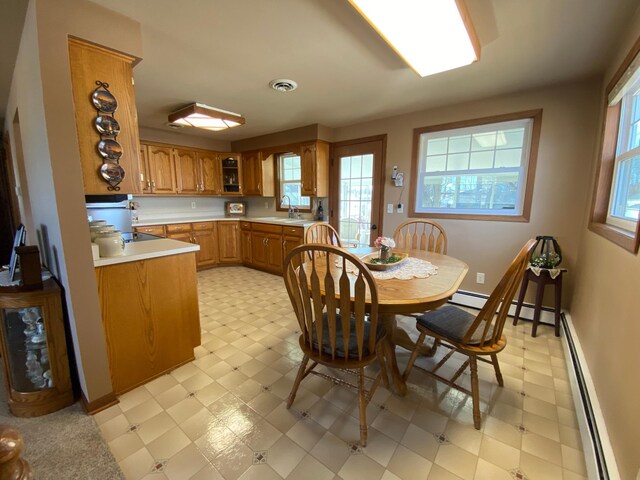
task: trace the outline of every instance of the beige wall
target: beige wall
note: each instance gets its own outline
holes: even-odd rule
[[[638,290],[640,283],[640,256],[630,253],[588,230],[586,221],[591,200],[584,207],[585,220],[581,229],[581,239],[574,297],[571,306],[571,316],[592,377],[622,479],[634,479],[640,467],[640,422],[638,369],[640,365],[640,350],[637,345],[640,334],[640,297]],[[604,103],[604,88],[640,34],[640,10],[632,20],[632,26],[626,34],[609,66],[601,91]],[[599,155],[599,144],[593,156],[594,164],[588,184],[591,190],[595,182],[595,161]]]
[[[527,239],[541,234],[552,235],[558,239],[563,251],[563,265],[571,270],[566,279],[563,301],[568,306],[574,281],[572,273],[576,263],[579,235],[587,194],[589,168],[595,141],[600,82],[596,79],[573,84],[546,88],[419,112],[341,128],[334,130],[334,142],[387,133],[385,203],[399,203],[408,204],[411,176],[412,141],[414,128],[486,116],[542,108],[543,117],[530,223],[457,220],[438,220],[446,229],[449,239],[449,253],[465,261],[469,266],[469,273],[462,285],[463,290],[485,293],[490,292],[519,249]],[[397,225],[407,219],[407,214],[384,214],[383,233],[390,237]],[[389,177],[394,164],[405,173],[405,189],[391,185]],[[476,272],[485,272],[487,282],[483,285],[475,284]]]
[[[73,35],[138,57],[142,56],[141,30],[138,23],[90,2],[79,0],[31,0],[12,82],[7,111],[7,119],[12,119],[19,112],[25,180],[29,187],[29,201],[32,214],[31,223],[36,230],[43,256],[64,287],[74,349],[83,393],[90,402],[112,392],[87,224],[74,113],[68,56],[67,35]],[[4,126],[14,141],[12,124],[7,120]],[[96,18],[110,28],[96,28]],[[31,231],[30,243],[35,239]]]

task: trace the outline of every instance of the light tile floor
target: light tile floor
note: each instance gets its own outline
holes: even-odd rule
[[[499,355],[505,382],[504,389],[497,386],[490,366],[479,365],[483,416],[481,431],[473,429],[470,397],[436,382],[416,369],[410,374],[408,396],[401,398],[380,386],[368,408],[369,439],[367,447],[360,448],[357,400],[352,392],[314,376],[304,379],[291,410],[284,408],[301,356],[297,343],[298,327],[281,277],[239,267],[206,270],[198,273],[202,342],[195,352],[196,360],[121,396],[119,404],[95,415],[103,435],[126,476],[130,480],[304,479],[431,480],[454,479],[582,479],[587,475],[562,346],[550,327],[542,326],[536,339],[530,337],[530,322],[505,328],[509,346]],[[398,348],[398,358],[402,369],[408,358],[408,353]],[[402,318],[410,332],[414,321]]]

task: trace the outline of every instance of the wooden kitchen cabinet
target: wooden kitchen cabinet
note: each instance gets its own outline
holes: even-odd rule
[[[197,153],[201,171],[201,185],[202,185],[200,193],[206,195],[221,195],[222,191],[222,177],[220,157],[218,153],[212,152],[200,151]]]
[[[282,245],[282,226],[276,225],[253,223],[251,235],[251,266],[274,273],[282,273],[283,254]]]
[[[290,251],[296,247],[304,243],[303,234],[304,236],[304,230],[302,227],[298,227],[285,226],[283,229],[283,239],[282,243],[283,257],[283,261]]]
[[[243,194],[250,196],[264,196],[271,197],[275,195],[274,164],[274,155],[269,155],[264,158],[261,151],[250,151],[242,153]]]
[[[200,329],[195,254],[191,252],[111,265],[96,268],[97,282],[111,375],[114,392],[119,395],[174,369],[194,359],[194,348],[200,344]]]
[[[300,144],[301,172],[301,195],[305,196],[322,197],[329,197],[329,144],[322,141],[314,141]]]
[[[240,234],[242,263],[246,266],[251,266],[252,262],[252,254],[251,231],[251,222],[240,222],[241,231]]]
[[[177,193],[182,194],[194,195],[199,194],[201,190],[202,178],[200,163],[196,152],[191,150],[179,149],[173,149],[174,161],[175,161],[177,182]]]
[[[113,115],[121,128],[116,141],[121,145],[123,154],[118,160],[125,172],[125,177],[119,185],[119,193],[141,193],[139,178],[139,144],[137,116],[132,68],[135,59],[131,56],[69,37],[69,56],[77,135],[85,194],[109,194],[115,192],[108,190],[109,185],[102,177],[99,171],[104,162],[96,149],[101,137],[95,127],[97,113],[91,99],[98,80],[109,84],[109,90],[117,100],[119,106]]]
[[[212,222],[192,223],[191,242],[200,246],[200,250],[196,254],[196,260],[197,268],[209,267],[218,264],[218,237],[216,223]]]
[[[222,221],[217,222],[218,228],[218,255],[219,263],[224,264],[229,263],[236,264],[241,262],[242,258],[240,247],[239,222],[237,221]]]
[[[149,226],[134,227],[134,232],[142,233],[159,236],[160,237],[166,237],[164,225],[147,225]]]
[[[222,195],[226,196],[233,195],[243,195],[242,182],[242,173],[240,155],[235,153],[219,153],[222,177]]]
[[[155,194],[177,194],[177,184],[175,160],[171,147],[153,144],[145,144],[146,148],[146,162],[145,171],[150,193]]]

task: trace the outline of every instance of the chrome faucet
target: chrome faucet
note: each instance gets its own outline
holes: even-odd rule
[[[295,218],[300,219],[302,216],[299,210],[299,208],[298,206],[294,206],[293,209],[293,214],[292,218]]]
[[[282,198],[282,202],[286,198],[288,202],[288,216],[289,218],[293,218],[293,210],[291,206],[291,201],[289,196],[287,195],[283,195]]]

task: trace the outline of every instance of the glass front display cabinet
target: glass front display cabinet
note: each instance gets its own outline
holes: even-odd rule
[[[63,320],[60,289],[53,279],[44,282],[43,288],[38,290],[5,292],[0,289],[0,345],[5,369],[4,374],[10,411],[16,416],[27,417],[43,415],[72,404],[74,400],[71,385],[64,324]]]

